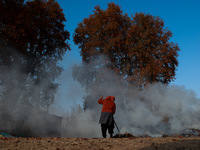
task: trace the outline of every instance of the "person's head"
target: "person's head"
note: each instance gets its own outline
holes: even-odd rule
[[[106,99],[107,99],[110,100],[108,99],[115,101],[115,97],[113,96],[107,96]]]

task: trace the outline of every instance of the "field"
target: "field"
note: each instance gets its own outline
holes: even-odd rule
[[[109,138],[105,139],[101,138],[58,138],[60,137],[54,138],[50,137],[42,138],[8,138],[4,137],[0,138],[0,149],[3,150],[37,150],[35,149],[44,150],[80,150],[78,149],[85,150],[135,150],[157,150],[155,149],[162,150],[185,150],[183,149],[192,150],[198,150],[200,147],[200,137],[186,137],[179,136],[175,137],[158,137],[154,138],[150,137],[140,137],[118,138]]]

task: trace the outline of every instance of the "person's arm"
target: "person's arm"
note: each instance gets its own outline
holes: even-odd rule
[[[102,95],[98,101],[99,104],[103,104],[103,97]]]

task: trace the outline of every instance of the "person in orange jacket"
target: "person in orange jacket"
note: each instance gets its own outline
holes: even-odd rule
[[[100,118],[99,122],[101,125],[101,129],[103,138],[106,138],[106,134],[108,129],[108,134],[109,132],[111,139],[113,136],[114,130],[113,132],[114,126],[114,119],[113,115],[115,114],[116,109],[115,98],[114,96],[107,96],[104,100],[102,95],[101,97],[98,101],[98,103],[103,105]]]

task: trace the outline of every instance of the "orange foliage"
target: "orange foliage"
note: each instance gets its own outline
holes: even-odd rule
[[[21,53],[25,55],[34,55],[37,53],[38,57],[48,56],[49,57],[59,56],[58,59],[62,59],[59,57],[65,54],[64,53],[69,47],[68,43],[65,41],[69,39],[69,32],[65,30],[63,22],[66,21],[62,10],[59,5],[55,0],[51,0],[47,1],[39,0],[26,1],[26,3],[22,0],[14,0],[10,1],[0,0],[0,15],[1,13],[0,22],[1,27],[0,30],[0,37],[4,42],[4,43],[8,42],[14,46]],[[60,48],[59,50],[56,48]]]
[[[29,101],[32,99],[35,103],[40,103],[42,107],[48,107],[53,101],[55,90],[56,92],[57,85],[54,81],[62,71],[62,67],[57,64],[58,61],[60,61],[67,50],[71,50],[67,41],[69,38],[69,32],[64,29],[64,22],[66,21],[63,13],[58,3],[54,0],[33,0],[29,1],[21,0],[0,0],[0,67],[1,71],[0,78],[0,84],[3,84],[5,87],[4,97],[5,101],[7,100],[6,95],[9,97],[10,91],[9,87],[18,87],[19,85],[16,83],[20,83],[20,87],[19,89],[23,91],[15,97],[16,101],[24,98],[24,101]],[[34,85],[39,85],[44,78],[47,84],[48,89],[44,88],[36,93],[35,93],[34,97],[30,97],[32,92],[28,91],[33,89],[30,87]],[[9,72],[10,68],[20,68],[20,72],[21,72],[25,75],[19,78],[16,74],[14,79]],[[6,74],[8,75],[5,77],[13,81],[7,80],[1,75]],[[22,89],[22,85],[24,86],[23,90]],[[49,90],[52,93],[48,93]],[[10,83],[14,84],[11,86]],[[36,94],[38,98],[35,97]]]
[[[148,14],[140,13],[136,13],[132,19],[126,14],[124,14],[119,6],[113,3],[109,3],[107,9],[103,10],[98,6],[96,6],[93,14],[86,18],[79,24],[75,31],[74,38],[74,42],[78,45],[81,50],[81,54],[83,62],[90,62],[94,58],[104,55],[110,59],[111,63],[110,67],[117,72],[120,76],[125,78],[132,85],[134,85],[142,87],[150,83],[159,82],[168,83],[175,78],[175,72],[178,65],[178,61],[177,60],[179,48],[177,44],[169,41],[172,36],[172,32],[164,27],[164,23],[162,19]]]

